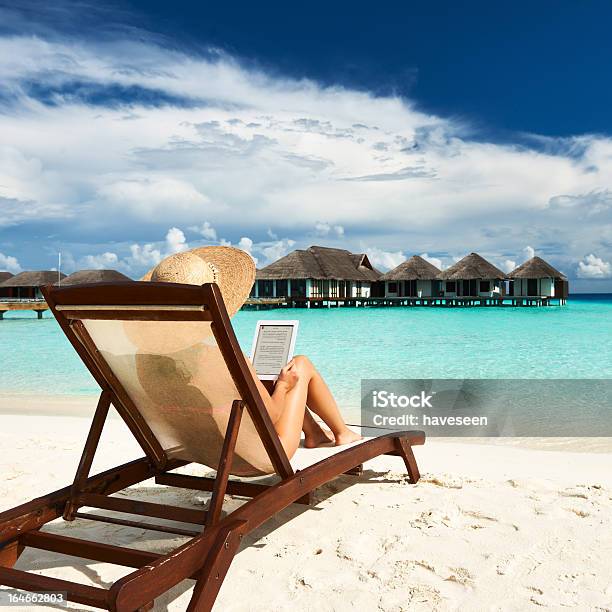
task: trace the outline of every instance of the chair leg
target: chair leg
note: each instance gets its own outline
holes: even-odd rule
[[[239,521],[229,526],[219,534],[208,554],[207,560],[199,574],[188,608],[186,612],[209,612],[213,606],[226,574],[240,544],[247,525],[247,521]]]
[[[412,448],[408,441],[404,438],[396,438],[395,443],[398,455],[401,456],[405,464],[409,478],[409,482],[413,484],[417,483],[420,478],[420,474],[416,460],[414,456]]]
[[[100,396],[96,410],[74,480],[71,489],[70,497],[66,504],[63,515],[63,518],[68,521],[74,520],[78,507],[74,502],[80,493],[83,486],[89,475],[94,456],[98,445],[104,424],[107,417],[110,405],[110,393],[103,391]]]

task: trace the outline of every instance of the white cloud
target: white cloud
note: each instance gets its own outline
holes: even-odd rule
[[[530,246],[526,246],[523,250],[524,257],[524,261],[526,261],[534,257],[535,255],[535,250],[534,248]]]
[[[247,237],[243,237],[239,240],[238,247],[241,249],[249,253],[251,253],[252,247],[253,249],[253,240]]]
[[[182,230],[176,227],[170,227],[167,232],[164,241],[141,244],[134,243],[127,247],[128,254],[124,257],[120,257],[116,252],[104,252],[100,254],[91,254],[83,256],[76,263],[71,253],[63,254],[67,269],[119,269],[137,277],[156,265],[164,258],[170,255],[187,250],[189,246]]]
[[[516,268],[516,263],[514,260],[506,259],[500,265],[501,270],[507,273],[509,273]]]
[[[577,274],[579,278],[588,279],[606,279],[612,277],[612,264],[592,254],[585,256],[583,261],[578,262]]]
[[[87,255],[79,261],[79,268],[84,269],[114,269],[119,267],[119,258],[117,254],[112,252],[105,252],[98,255]]]
[[[256,243],[249,237],[242,237],[235,246],[247,252],[253,259],[256,265],[259,265],[261,260],[256,254],[263,255],[262,267],[267,265],[286,255],[296,244],[295,240],[287,238],[280,239],[276,238],[271,241],[263,241]],[[232,246],[231,242],[222,238],[218,243],[222,246]]]
[[[97,242],[133,269],[154,265],[166,252],[187,247],[179,236],[169,244],[154,241],[171,227],[189,228],[208,241],[226,244],[243,236],[263,236],[268,227],[269,243],[253,241],[252,252],[267,262],[287,250],[287,236],[303,247],[312,236],[342,240],[345,247],[357,251],[361,242],[378,247],[381,260],[391,265],[408,242],[413,251],[519,253],[527,241],[554,249],[567,269],[576,269],[584,253],[596,252],[605,260],[612,259],[612,138],[588,135],[546,140],[546,146],[489,142],[463,123],[417,110],[409,100],[267,74],[221,53],[209,57],[162,47],[146,38],[77,39],[41,33],[38,37],[0,35],[0,81],[13,103],[0,102],[0,227],[49,223],[55,232],[62,218],[70,228],[79,220],[79,243]],[[138,90],[157,93],[177,104],[146,105],[123,99],[121,104],[95,105],[79,93],[89,88],[104,92]],[[123,255],[134,223],[151,235]],[[43,104],[31,94],[33,83],[53,97],[53,104]],[[76,260],[88,254],[71,246]],[[15,255],[25,262],[26,249]],[[72,82],[83,85],[71,91]]]
[[[253,240],[247,237],[242,237],[239,241],[237,246],[241,249],[248,253],[253,259],[256,266],[258,265],[258,258],[253,255],[253,247],[254,245]]]
[[[91,254],[81,257],[76,263],[71,253],[65,252],[63,256],[67,268],[74,269],[80,268],[103,269],[111,268],[123,270],[134,277],[138,277],[159,263],[162,259],[176,253],[202,245],[203,244],[188,244],[183,231],[179,228],[173,227],[167,231],[165,240],[161,241],[142,244],[135,243],[126,247],[126,255],[122,257],[113,252],[104,252],[100,254]],[[253,259],[257,266],[260,261],[260,254],[263,258],[263,265],[267,265],[288,253],[297,244],[294,240],[287,238],[276,240],[255,243],[251,238],[243,235],[235,246],[248,253]],[[232,246],[231,241],[222,238],[214,243],[224,246]],[[0,253],[0,264],[3,259]],[[205,242],[210,245],[210,240]]]
[[[129,246],[130,255],[119,262],[119,267],[124,267],[133,272],[143,272],[156,265],[163,259],[170,255],[187,250],[189,246],[187,242],[183,231],[176,227],[170,227],[167,232],[164,243],[159,243],[133,244]]]
[[[443,263],[441,259],[439,258],[428,255],[428,253],[422,253],[420,256],[427,261],[441,270],[443,267]]]
[[[407,259],[401,251],[392,252],[386,251],[381,249],[372,247],[367,249],[366,252],[370,261],[374,267],[386,271],[394,268]]]
[[[339,238],[344,236],[344,227],[340,225],[332,225],[326,222],[321,222],[319,221],[315,223],[315,235],[321,237],[327,237],[331,235],[334,235]]]
[[[149,178],[138,178],[134,177],[127,180],[119,180],[101,186],[97,194],[104,204],[112,209],[126,210],[139,219],[151,219],[171,211],[174,218],[190,218],[199,211],[204,210],[204,206],[209,203],[209,199],[201,193],[190,182],[169,177]]]
[[[172,254],[180,252],[187,250],[189,246],[186,241],[183,231],[175,227],[173,227],[168,230],[166,237],[167,251],[168,254]]]
[[[0,252],[0,271],[7,271],[16,274],[22,271],[21,265],[20,264],[16,257],[6,255]]]
[[[585,194],[563,195],[559,195],[551,198],[549,204],[552,209],[569,209],[572,213],[577,214],[579,218],[589,217],[602,214],[608,211],[612,208],[612,191],[609,189],[597,189]]]
[[[128,265],[130,268],[135,267],[135,268],[150,267],[157,265],[162,259],[161,251],[152,244],[148,243],[143,245],[134,244],[130,246],[131,257],[128,258]]]
[[[193,226],[189,227],[190,230],[198,233],[202,235],[206,240],[210,240],[212,241],[217,240],[217,233],[214,227],[212,227],[211,222],[206,221],[200,226]]]
[[[267,265],[279,259],[289,253],[296,243],[291,239],[284,238],[280,240],[260,246],[259,248],[265,259],[262,265]]]

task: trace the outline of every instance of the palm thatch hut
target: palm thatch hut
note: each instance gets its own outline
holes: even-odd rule
[[[452,266],[440,273],[437,279],[444,281],[443,286],[444,297],[489,297],[496,294],[502,296],[505,292],[505,282],[506,274],[477,253],[470,253]]]
[[[414,255],[399,265],[395,268],[384,274],[379,279],[385,283],[385,297],[430,297],[439,295],[441,282],[437,279],[441,271],[435,266],[420,256]]]
[[[563,299],[568,297],[569,289],[567,277],[547,262],[538,256],[534,256],[513,270],[507,277],[511,279],[509,291],[510,295],[520,297],[552,297]]]
[[[382,274],[372,266],[366,254],[353,254],[347,250],[317,246],[312,246],[304,250],[296,250],[257,272],[252,297],[288,297],[302,299],[330,299],[357,297],[370,297],[372,286]]]
[[[115,270],[108,269],[104,270],[92,269],[94,270],[81,270],[73,273],[61,281],[61,286],[70,286],[80,284],[86,284],[108,282],[133,282],[131,278]]]
[[[67,275],[54,271],[24,271],[6,280],[0,284],[2,290],[9,289],[8,293],[5,297],[16,299],[36,299],[40,300],[44,299],[40,290],[41,287],[54,284],[58,282],[58,278],[63,279]]]

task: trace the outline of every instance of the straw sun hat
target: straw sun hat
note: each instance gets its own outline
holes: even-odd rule
[[[248,297],[255,279],[255,265],[250,255],[237,248],[222,246],[210,246],[197,248],[172,255],[166,258],[142,277],[141,281],[166,282],[200,285],[211,282],[217,283],[221,291],[226,308],[231,317],[241,308]]]

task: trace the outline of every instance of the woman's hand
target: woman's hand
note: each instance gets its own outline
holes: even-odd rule
[[[286,392],[287,392],[294,388],[300,378],[297,372],[297,368],[295,366],[295,362],[292,360],[284,367],[282,369],[277,380],[276,386],[280,385],[284,387]]]

